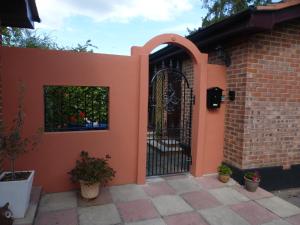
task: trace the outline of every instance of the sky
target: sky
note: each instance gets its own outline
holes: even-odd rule
[[[142,46],[153,37],[159,34],[166,33],[175,33],[183,36],[188,34],[187,27],[191,29],[197,28],[201,26],[202,19],[207,12],[202,7],[202,0],[36,0],[39,13],[42,22],[34,24],[38,33],[48,33],[58,44],[65,46],[76,46],[77,43],[85,43],[86,40],[90,39],[93,45],[97,46],[94,52],[110,54],[125,55],[129,55],[131,46]]]

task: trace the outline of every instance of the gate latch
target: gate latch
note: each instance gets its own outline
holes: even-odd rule
[[[186,159],[186,162],[190,164],[191,166],[192,164],[192,158],[190,156],[190,159]]]

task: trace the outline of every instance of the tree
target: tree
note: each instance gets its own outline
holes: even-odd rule
[[[199,30],[196,28],[190,29],[188,26],[187,28],[186,28],[189,34],[190,35],[195,33]]]
[[[15,162],[21,155],[26,153],[30,150],[35,149],[41,138],[42,130],[38,129],[37,133],[30,137],[22,137],[22,133],[24,125],[24,92],[25,88],[21,83],[19,98],[17,115],[13,120],[13,125],[7,131],[1,132],[0,137],[1,142],[0,145],[0,153],[1,159],[6,158],[10,161],[11,165],[11,173],[4,177],[3,179],[10,180],[16,180]]]
[[[271,1],[273,0],[204,0],[204,8],[208,9],[207,15],[203,18],[202,27],[205,27],[212,24],[222,20],[230,16],[240,12],[246,9],[250,6],[265,5],[273,2]]]
[[[32,30],[19,28],[3,27],[2,30],[2,45],[5,46],[17,47],[30,48],[53,49],[54,50],[66,50],[80,52],[93,52],[93,48],[98,48],[92,44],[91,40],[87,40],[84,44],[76,44],[78,45],[74,47],[64,46],[59,46],[53,39],[49,34],[38,34],[37,30]]]

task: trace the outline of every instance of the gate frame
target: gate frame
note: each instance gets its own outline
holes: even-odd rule
[[[195,104],[193,105],[192,116],[192,144],[191,148],[192,158],[192,166],[191,171],[192,175],[197,176],[203,175],[204,171],[205,138],[206,118],[206,100],[207,78],[207,73],[208,55],[200,52],[198,48],[189,40],[181,36],[174,34],[162,34],[151,39],[142,47],[133,46],[131,49],[131,57],[138,57],[139,61],[139,103],[138,108],[139,112],[138,121],[138,136],[137,147],[138,151],[137,162],[137,175],[136,182],[139,184],[144,184],[146,180],[147,140],[148,107],[149,83],[149,56],[152,50],[163,44],[171,44],[176,45],[186,50],[189,54],[193,62],[194,87],[193,87],[195,99]]]

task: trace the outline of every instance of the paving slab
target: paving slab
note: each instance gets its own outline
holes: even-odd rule
[[[146,183],[160,182],[165,181],[165,179],[161,177],[151,177],[146,179]]]
[[[187,174],[180,174],[178,175],[174,175],[166,176],[162,177],[166,180],[172,180],[183,179],[187,178],[192,177],[191,175]]]
[[[259,204],[268,209],[274,213],[281,217],[289,217],[295,215],[300,214],[300,209],[294,205],[280,198],[275,196],[275,197],[259,199],[260,200],[256,200]]]
[[[246,190],[244,186],[236,185],[234,186],[233,187],[233,188],[242,194],[246,196],[250,199],[253,200],[257,200],[259,199],[272,197],[275,196],[271,193],[261,188],[259,188],[254,192],[250,192]]]
[[[46,211],[54,211],[58,210],[76,208],[77,206],[77,196],[76,192],[72,192],[74,191],[70,192],[66,192],[56,193],[46,194],[43,196],[42,196],[39,207],[39,211],[43,212]]]
[[[246,201],[249,201],[249,198],[248,198],[237,191],[229,187],[223,187],[225,188],[221,188],[210,190],[209,191],[218,201],[225,205],[235,204],[238,203]]]
[[[29,207],[28,208],[24,218],[15,219],[13,225],[32,225],[34,222],[38,206],[38,202],[39,202],[41,196],[42,188],[39,186],[34,186],[31,191]]]
[[[148,198],[148,197],[142,188],[142,185],[129,184],[127,185],[114,186],[110,187],[110,191],[112,198],[114,202],[131,201]]]
[[[100,205],[108,204],[113,202],[112,197],[110,193],[109,188],[102,188],[100,192],[100,193],[96,199],[88,200],[81,197],[80,192],[77,193],[77,200],[78,207],[87,207],[91,206]]]
[[[211,208],[216,207],[221,205],[221,203],[212,195],[208,192],[203,190],[204,191],[200,191],[185,193],[180,196],[190,205],[195,209],[197,210]]]
[[[263,224],[261,225],[291,225],[291,224],[283,220],[276,220],[271,222]]]
[[[231,177],[228,182],[225,184],[228,186],[240,185],[233,179]]]
[[[275,195],[295,205],[298,207],[300,207],[300,188],[293,188],[295,189],[290,189],[275,191],[273,192],[274,194]]]
[[[77,210],[75,209],[66,209],[68,210],[53,211],[43,212],[38,215],[36,220],[35,225],[78,225],[77,212]]]
[[[116,186],[102,189],[102,192],[98,198],[90,201],[79,198],[78,192],[69,192],[49,194],[44,195],[40,202],[39,213],[37,217],[35,225],[146,225],[226,225],[300,225],[300,209],[293,205],[282,200],[268,192],[260,188],[254,193],[247,191],[233,181],[229,184],[224,184],[218,181],[216,175],[202,178],[196,178],[186,175],[168,177],[161,177],[148,179],[146,185],[134,185],[136,184]],[[23,222],[15,225],[33,225],[23,220]],[[64,213],[72,210],[76,213]],[[38,199],[32,201],[37,205]]]
[[[210,225],[250,225],[247,221],[234,212],[230,209],[226,207],[223,206],[215,208],[202,210],[199,211],[200,213],[206,220]]]
[[[195,178],[202,188],[207,190],[209,189],[213,189],[217,188],[226,187],[226,184],[219,181],[217,177],[217,175],[208,175],[210,176],[205,176],[197,178]]]
[[[166,225],[166,223],[162,220],[164,219],[159,218],[158,219],[154,219],[141,221],[137,222],[129,223],[125,223],[125,225]]]
[[[256,203],[252,201],[247,201],[249,202],[245,202],[230,206],[231,209],[246,220],[252,225],[257,225],[269,222],[280,219],[278,216],[272,213],[268,210]]]
[[[78,214],[80,225],[114,225],[120,223],[121,223],[121,219],[117,209],[115,205],[113,204],[106,204],[108,205],[104,205],[87,207],[78,208]]]
[[[189,213],[185,213],[168,216],[164,218],[165,221],[167,225],[208,225],[199,213],[195,212],[187,212]]]
[[[160,214],[160,215],[164,216],[168,216],[174,214],[182,213],[186,212],[191,211],[194,209],[186,203],[181,197],[177,196],[169,195],[165,195],[167,196],[160,196],[152,199],[154,205]]]
[[[144,191],[151,197],[156,197],[162,195],[172,195],[176,194],[175,190],[172,188],[171,187],[167,182],[163,181],[161,182],[157,182],[149,183],[143,186]]]
[[[116,203],[117,209],[118,209],[121,216],[125,222],[134,222],[142,220],[147,220],[155,218],[159,218],[160,216],[150,200],[146,199],[142,199],[144,200],[137,200],[129,202],[122,202]]]
[[[194,178],[188,177],[186,178],[181,179],[177,179],[169,180],[167,181],[170,186],[175,190],[177,194],[187,193],[188,192],[197,191],[201,189],[200,185],[198,184]]]
[[[35,217],[37,209],[37,204],[30,204],[27,210],[26,214],[24,218],[15,219],[13,225],[24,225],[31,224],[29,225],[33,224]]]
[[[293,216],[292,216],[286,219],[286,222],[287,220],[290,224],[295,225],[300,225],[300,214],[297,215]]]

